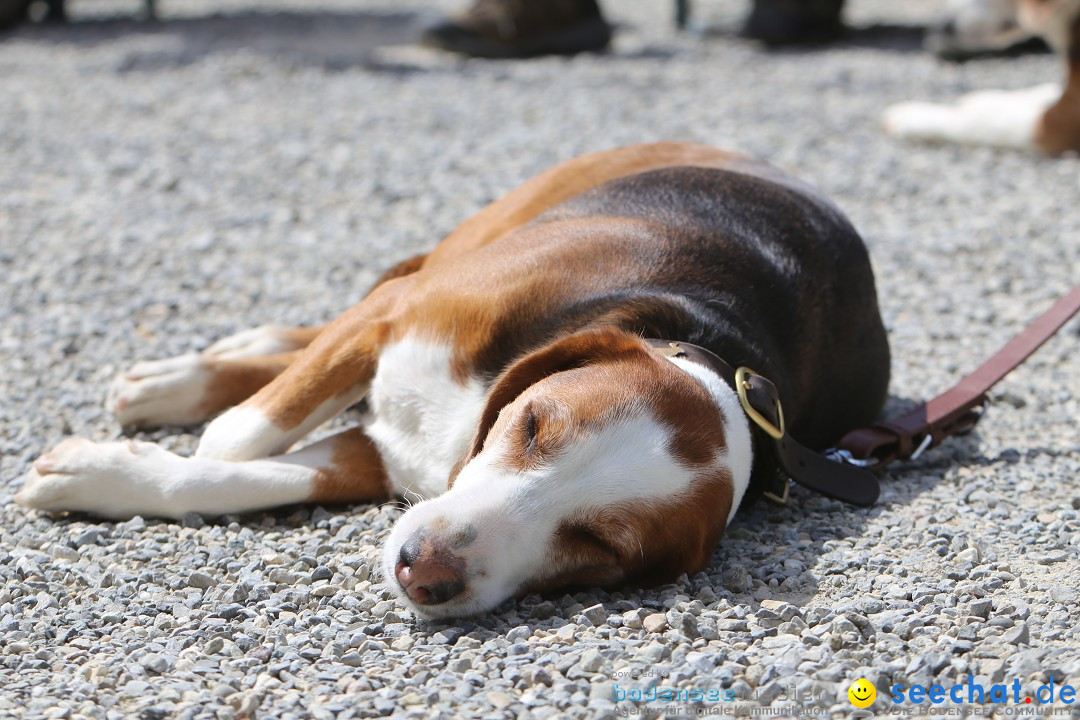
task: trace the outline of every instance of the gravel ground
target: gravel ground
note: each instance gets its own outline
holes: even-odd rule
[[[602,56],[503,63],[467,62],[405,47],[424,12],[458,3],[337,2],[162,1],[165,22],[153,26],[125,19],[140,3],[73,2],[74,26],[22,29],[0,40],[0,393],[0,718],[423,717],[606,717],[630,713],[749,712],[759,706],[788,707],[792,684],[821,715],[850,715],[847,685],[862,676],[878,686],[877,712],[891,710],[887,686],[962,682],[1080,682],[1080,480],[1080,366],[1074,360],[1080,329],[1075,321],[997,391],[979,430],[888,474],[879,506],[859,511],[796,489],[789,509],[758,507],[738,517],[705,572],[664,587],[513,600],[490,615],[448,625],[416,621],[374,576],[379,540],[400,512],[394,507],[304,508],[219,520],[101,522],[84,516],[50,519],[9,502],[32,459],[70,433],[108,440],[119,432],[101,406],[108,379],[134,359],[173,355],[260,323],[308,323],[329,318],[354,301],[382,268],[429,245],[480,205],[555,161],[586,151],[667,137],[704,141],[762,156],[822,187],[846,209],[870,245],[895,355],[891,411],[943,389],[1080,278],[1080,159],[1046,159],[984,149],[903,146],[881,135],[877,118],[887,102],[989,87],[1023,87],[1058,76],[1049,55],[944,66],[921,53],[913,25],[933,18],[937,3],[852,0],[849,17],[864,30],[830,49],[767,53],[731,34],[742,3],[697,2],[726,31],[706,38],[671,31],[669,2],[607,1],[622,29],[613,53]],[[617,690],[730,690],[731,702],[613,702]],[[172,430],[145,435],[181,452],[193,449],[195,436]]]

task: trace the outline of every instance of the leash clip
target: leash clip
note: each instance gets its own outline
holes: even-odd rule
[[[834,447],[824,451],[823,455],[828,459],[837,463],[850,465],[861,468],[869,468],[878,464],[878,460],[872,457],[864,459],[855,458],[849,450]]]
[[[931,432],[927,432],[922,440],[917,447],[911,454],[908,459],[913,461],[917,459],[931,444],[933,437]]]
[[[781,404],[773,389],[771,398],[774,404],[776,421],[772,421],[750,403],[748,392],[754,390],[752,379],[759,378],[764,381],[767,387],[772,388],[771,383],[761,375],[744,366],[737,369],[735,375],[735,388],[742,407],[750,419],[775,440],[779,440],[785,436],[785,423]]]

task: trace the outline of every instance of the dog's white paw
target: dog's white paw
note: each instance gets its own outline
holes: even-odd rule
[[[287,329],[269,325],[264,325],[259,327],[243,331],[219,340],[205,350],[204,354],[211,357],[223,359],[231,359],[276,354],[301,348],[305,344],[297,342]]]
[[[915,140],[942,140],[945,130],[953,119],[953,111],[952,107],[923,102],[903,102],[888,107],[883,116],[883,124],[887,133],[896,137]]]
[[[43,511],[84,511],[111,518],[129,517],[135,514],[171,514],[163,504],[168,486],[183,459],[154,444],[134,441],[95,443],[82,438],[69,438],[35,461],[15,499],[19,504]]]
[[[905,139],[994,146],[1031,150],[1035,148],[1036,131],[1044,113],[1060,96],[1060,88],[1052,83],[1021,90],[987,90],[970,93],[959,98],[955,104],[940,104],[921,102],[906,102],[893,105],[886,109],[883,118],[885,129],[889,134]]]
[[[140,362],[114,379],[107,396],[106,407],[123,426],[172,425],[187,425],[199,423],[206,419],[208,414],[203,406],[210,375],[205,358],[193,353],[158,361]]]

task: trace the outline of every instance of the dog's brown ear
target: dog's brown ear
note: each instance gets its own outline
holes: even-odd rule
[[[469,451],[455,466],[450,474],[449,485],[452,486],[461,469],[482,450],[487,437],[501,410],[513,401],[530,386],[554,374],[586,366],[632,353],[648,352],[638,336],[614,327],[585,330],[562,337],[519,358],[498,376],[489,393]]]

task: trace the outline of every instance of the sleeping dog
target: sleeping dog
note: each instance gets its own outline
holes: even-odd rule
[[[884,118],[886,131],[901,138],[1017,148],[1053,154],[1080,150],[1080,0],[1016,0],[1019,24],[1029,32],[1041,35],[1066,64],[1066,80],[1063,87],[1052,83],[1021,90],[980,91],[966,95],[953,105],[913,102],[900,103],[887,109]]]
[[[123,425],[192,424],[220,413],[206,428],[194,457],[181,457],[151,443],[67,440],[37,460],[16,500],[46,511],[84,511],[107,517],[237,513],[297,502],[362,502],[413,492],[425,498],[401,516],[384,545],[383,572],[405,602],[423,617],[458,616],[487,610],[517,593],[567,587],[657,583],[700,570],[741,502],[772,486],[777,476],[765,431],[821,448],[875,417],[884,401],[889,375],[889,353],[866,248],[841,211],[814,190],[760,161],[699,145],[664,143],[591,154],[549,169],[469,219],[427,254],[392,268],[361,302],[321,329],[256,329],[220,341],[203,353],[138,364],[117,379],[107,403]],[[319,425],[362,400],[361,425],[294,451],[289,449]],[[783,402],[757,413],[741,394],[764,377]],[[743,368],[737,384],[724,370],[725,362]]]

